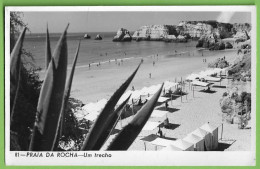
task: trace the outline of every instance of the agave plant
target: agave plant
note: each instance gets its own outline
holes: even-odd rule
[[[36,118],[31,139],[29,150],[32,151],[52,151],[57,149],[59,138],[61,135],[63,128],[64,118],[63,118],[70,94],[73,78],[80,46],[80,41],[76,51],[70,75],[66,84],[67,60],[68,55],[66,34],[67,34],[68,25],[58,41],[52,57],[51,53],[49,35],[47,27],[46,42],[46,67],[47,67],[45,79],[42,85],[37,108]],[[141,62],[134,72],[130,76],[111,97],[92,126],[80,150],[99,150],[104,144],[117,124],[122,112],[122,111],[129,100],[130,96],[121,104],[115,109],[117,102],[124,93],[136,74],[141,64]],[[107,150],[126,150],[136,138],[149,118],[157,101],[162,89],[162,86],[156,93],[135,116],[133,120],[125,127],[111,143]],[[20,51],[21,49],[25,32],[25,28],[14,49],[14,54],[11,55],[16,59],[11,59],[11,75],[12,75],[16,90],[19,85],[19,77]],[[15,103],[15,99],[11,96],[11,102]]]
[[[17,41],[11,54],[10,63],[10,102],[11,118],[11,122],[12,122],[15,105],[18,93],[18,91],[20,83],[21,62],[22,49],[24,37],[25,36],[26,28],[24,28]]]
[[[53,57],[52,57],[48,67],[44,81],[41,90],[38,102],[37,110],[36,119],[34,126],[33,133],[30,145],[30,150],[46,151],[51,151],[55,143],[56,129],[58,127],[58,123],[59,115],[61,110],[64,92],[66,79],[67,65],[67,44],[66,37],[68,25],[59,40],[56,46]]]

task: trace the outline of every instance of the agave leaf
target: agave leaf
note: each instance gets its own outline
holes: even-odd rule
[[[82,151],[87,150],[94,150],[94,147],[97,141],[101,135],[106,129],[106,123],[110,114],[114,111],[114,107],[131,82],[139,68],[141,64],[141,62],[136,69],[132,74],[120,87],[112,96],[107,103],[97,118],[90,131],[81,148]]]
[[[80,46],[80,40],[78,44],[78,45],[74,58],[70,75],[68,80],[67,81],[63,98],[62,107],[60,113],[59,121],[58,122],[58,126],[56,130],[55,138],[55,142],[53,142],[57,144],[53,144],[52,149],[53,150],[57,148],[58,143],[59,139],[57,138],[60,130],[60,136],[59,134],[60,138],[63,130],[64,120],[64,114],[67,107],[67,105],[70,94],[73,78],[76,65],[78,57],[79,50]]]
[[[30,150],[46,151],[50,151],[52,147],[54,141],[56,130],[58,126],[58,121],[63,99],[65,84],[66,80],[67,64],[67,41],[66,37],[68,25],[64,32],[61,36],[56,46],[52,60],[49,65],[47,71],[46,76],[41,89],[39,98],[38,102],[36,119],[33,136],[31,140]],[[33,140],[37,138],[37,141]]]
[[[52,56],[51,54],[50,41],[49,37],[48,24],[47,25],[46,40],[46,55],[45,53],[46,61],[46,71],[48,68],[48,66],[51,60]]]
[[[163,85],[163,83],[161,87],[153,96],[137,113],[131,122],[121,130],[121,131],[111,143],[107,149],[108,150],[126,150],[129,148],[136,138],[141,131],[143,127],[148,120],[151,114],[152,113],[158,99],[162,90]]]
[[[10,64],[10,103],[11,117],[11,121],[12,119],[17,96],[18,95],[18,91],[20,80],[21,58],[23,42],[26,30],[26,28],[24,28],[17,41],[11,53]]]
[[[131,95],[131,93],[128,98],[122,103],[120,104],[116,110],[112,113],[110,115],[108,118],[106,126],[106,130],[104,130],[100,137],[97,141],[94,147],[95,150],[99,150],[103,145],[106,141],[112,132],[113,130],[116,126],[123,110],[126,105],[126,104],[129,100]]]

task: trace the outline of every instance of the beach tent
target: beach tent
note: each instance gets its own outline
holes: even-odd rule
[[[169,145],[167,146],[160,150],[163,151],[183,151],[183,150],[173,145]]]
[[[149,131],[153,130],[158,127],[161,123],[162,122],[157,122],[147,121],[142,130],[147,130]]]
[[[213,149],[211,149],[212,147],[212,138],[210,133],[200,128],[197,129],[191,133],[189,134],[193,134],[204,139],[205,146],[204,149],[205,151],[209,151]]]
[[[191,84],[195,86],[198,86],[207,87],[211,85],[211,83],[202,82],[200,81],[194,80]]]
[[[183,137],[183,140],[191,143],[194,144],[194,149],[197,151],[204,151],[204,139],[200,137],[193,134],[191,134],[187,135],[184,139]]]
[[[158,118],[160,118],[166,116],[166,115],[168,112],[168,111],[154,110],[151,115],[151,117]]]
[[[184,139],[179,139],[175,141],[173,141],[171,145],[172,145],[184,151],[194,151],[194,145],[193,144],[183,140]]]
[[[174,141],[172,140],[161,138],[157,137],[159,138],[157,138],[150,142],[150,143],[154,145],[159,146],[167,147],[168,145],[172,145]]]
[[[199,128],[202,129],[210,133],[211,135],[211,140],[210,149],[212,150],[216,150],[218,147],[218,127],[216,127],[212,125],[208,124],[210,123],[205,123],[204,125]]]

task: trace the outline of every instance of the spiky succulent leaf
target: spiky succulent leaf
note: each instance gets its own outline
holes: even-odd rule
[[[111,143],[107,149],[108,150],[127,150],[131,145],[139,134],[152,113],[155,106],[162,90],[163,85],[163,83],[161,87],[153,96],[137,113],[131,122],[123,128],[113,141]]]
[[[105,125],[110,115],[114,110],[114,108],[116,104],[131,82],[139,68],[141,63],[140,63],[136,69],[132,74],[120,87],[112,96],[107,103],[104,108],[101,112],[97,118],[85,140],[82,147],[81,148],[82,151],[87,150],[95,150],[94,147],[97,141],[101,135],[106,129],[106,125]]]
[[[64,94],[63,98],[62,107],[60,113],[59,121],[58,122],[58,126],[56,130],[57,130],[55,136],[55,143],[57,143],[58,142],[58,134],[60,134],[59,136],[61,136],[63,130],[64,120],[64,115],[70,94],[72,83],[76,66],[77,61],[78,57],[78,55],[80,47],[80,40],[78,44],[78,45],[74,58],[72,66],[70,75],[66,83],[65,91]],[[54,144],[52,148],[53,149],[57,148],[57,144]],[[59,132],[60,130],[60,133]]]
[[[46,71],[47,69],[52,57],[51,52],[50,42],[49,35],[48,26],[47,24],[46,38],[46,52],[45,50],[46,54],[45,52],[46,64]]]
[[[107,124],[105,124],[106,126],[106,130],[104,130],[100,137],[97,141],[94,147],[95,150],[99,150],[103,145],[106,141],[112,132],[112,131],[116,126],[123,110],[126,105],[126,104],[129,100],[131,95],[129,95],[129,96],[124,102],[120,104],[114,112],[110,114],[109,118],[108,116]]]
[[[59,115],[61,110],[62,103],[64,92],[65,85],[66,81],[67,63],[67,41],[66,37],[68,25],[64,32],[61,36],[55,48],[54,54],[52,60],[49,65],[47,71],[46,76],[41,89],[37,109],[37,115],[34,130],[33,136],[31,140],[30,150],[47,151],[52,150],[52,146],[55,139],[55,135],[58,124]],[[33,140],[38,137],[37,141]]]
[[[21,61],[22,48],[25,34],[26,30],[26,28],[23,28],[23,30],[18,39],[11,53],[10,64],[10,103],[11,117],[11,121],[13,115],[15,104],[18,92],[19,85],[20,81],[20,77]]]

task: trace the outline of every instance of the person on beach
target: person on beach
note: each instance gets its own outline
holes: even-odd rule
[[[141,60],[141,63],[143,63],[144,59],[143,61],[143,57]]]
[[[153,61],[153,67],[155,65],[155,61]]]
[[[151,78],[151,73],[149,73],[149,78]]]
[[[135,89],[133,85],[132,87],[132,91],[135,91]]]
[[[159,131],[158,129],[157,136],[158,134],[160,138],[163,138],[163,134],[161,129],[159,125]]]
[[[164,126],[167,130],[169,127],[169,120],[167,116],[166,118],[163,123],[164,123]]]
[[[168,102],[166,100],[165,105],[166,110],[168,110]]]
[[[91,66],[89,63],[89,70]]]

